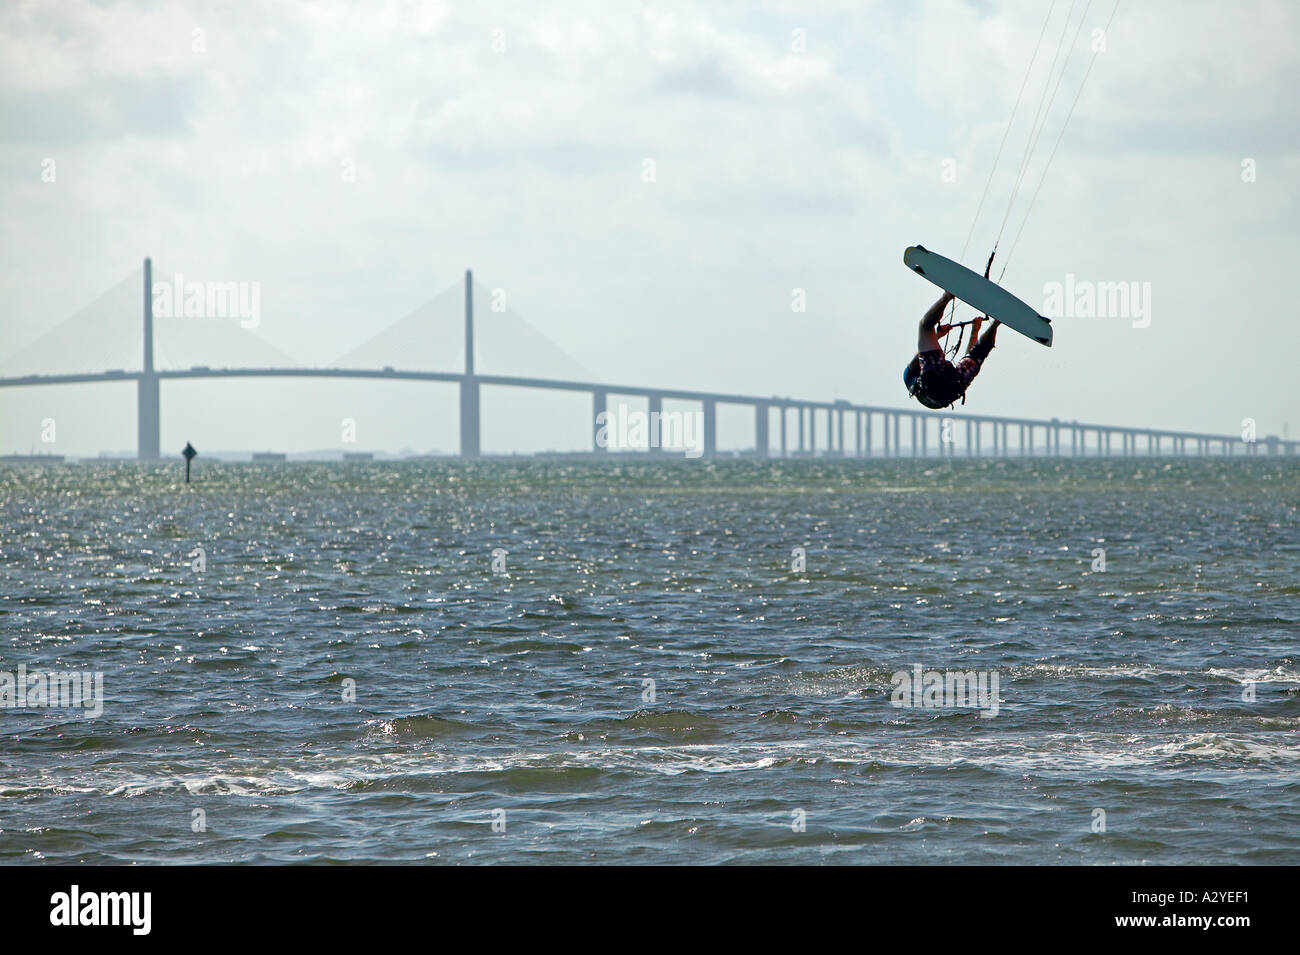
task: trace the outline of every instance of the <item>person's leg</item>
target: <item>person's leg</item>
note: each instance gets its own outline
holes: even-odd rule
[[[972,343],[967,355],[982,364],[995,344],[996,335],[1000,323],[994,320],[984,335],[976,340],[972,334]]]
[[[918,352],[923,352],[931,350],[942,350],[935,330],[939,323],[948,304],[952,301],[954,296],[948,292],[944,292],[943,296],[926,312],[919,325],[918,344]]]
[[[991,326],[984,334],[968,351],[966,355],[955,367],[956,376],[959,388],[959,394],[963,395],[980,371],[984,360],[994,346],[998,322],[993,321]]]

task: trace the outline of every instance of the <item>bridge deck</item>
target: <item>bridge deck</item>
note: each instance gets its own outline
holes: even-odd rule
[[[777,396],[762,396],[628,384],[592,382],[496,375],[468,376],[462,373],[394,369],[294,368],[200,368],[177,370],[159,370],[152,373],[155,380],[246,378],[335,378],[453,383],[476,382],[481,385],[612,395],[649,396],[665,399],[773,408],[906,417],[916,419],[945,418],[956,421],[1009,426],[1097,432],[1196,441],[1243,443],[1240,436],[1063,420],[1012,417],[859,404],[843,400],[819,400]],[[134,382],[149,378],[143,371],[113,371],[0,378],[0,387],[39,386],[109,382]],[[1264,438],[1257,443],[1271,442],[1293,454],[1300,441]]]

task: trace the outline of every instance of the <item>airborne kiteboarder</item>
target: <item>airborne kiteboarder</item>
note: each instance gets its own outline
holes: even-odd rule
[[[945,408],[962,399],[995,343],[997,329],[1001,323],[1046,347],[1052,346],[1053,334],[1050,320],[1000,286],[1008,258],[1015,249],[1098,54],[1104,48],[1094,45],[1092,57],[1067,112],[1011,244],[997,283],[990,281],[990,269],[1032,159],[1084,21],[1080,19],[1068,49],[1064,27],[1045,83],[1026,145],[983,278],[958,262],[938,255],[918,245],[905,249],[904,262],[908,268],[944,290],[944,294],[919,323],[918,351],[905,368],[903,378],[909,394],[931,409]],[[1000,144],[959,259],[964,256],[977,225],[1005,146],[1054,10],[1054,3],[1045,19]],[[940,340],[956,327],[974,325],[966,354],[955,365],[945,353]],[[945,309],[955,298],[973,307],[982,317],[966,322],[940,324]],[[1120,3],[1116,0],[1102,34],[1108,30]],[[1051,82],[1062,53],[1066,52],[1060,72]],[[979,332],[984,320],[992,323],[981,338]],[[951,356],[960,353],[960,334]]]
[[[994,346],[999,322],[982,315],[969,323],[939,324],[945,310],[954,299],[952,292],[946,290],[939,300],[926,312],[919,325],[918,352],[904,369],[903,379],[910,395],[927,407],[934,409],[947,408],[960,399],[964,402],[966,391],[981,369],[983,363]],[[965,324],[973,325],[970,342],[964,357],[954,365],[946,356],[940,340],[952,330]],[[988,330],[980,338],[980,327],[985,320],[992,321]],[[992,262],[992,255],[984,275],[987,280]]]

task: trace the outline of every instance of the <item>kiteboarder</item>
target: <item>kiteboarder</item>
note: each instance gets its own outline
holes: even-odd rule
[[[934,409],[948,408],[960,398],[964,404],[965,394],[994,345],[999,322],[986,316],[978,317],[971,322],[954,325],[939,324],[945,310],[954,297],[951,292],[945,291],[939,300],[926,312],[919,325],[918,352],[904,369],[903,379],[910,395],[927,407]],[[955,365],[946,356],[940,340],[954,328],[964,324],[972,324],[971,339],[964,357]],[[979,329],[986,319],[992,324],[981,338]],[[992,262],[991,255],[985,274],[987,279]]]

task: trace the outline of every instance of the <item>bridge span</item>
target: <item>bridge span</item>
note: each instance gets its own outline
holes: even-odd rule
[[[137,382],[137,455],[142,461],[160,458],[160,382],[177,379],[264,378],[343,378],[438,382],[459,385],[460,455],[469,459],[480,456],[480,389],[492,386],[588,393],[592,401],[592,453],[605,453],[610,449],[597,440],[600,413],[608,411],[611,395],[646,399],[650,414],[663,413],[663,400],[697,403],[702,417],[702,457],[717,456],[717,406],[738,405],[754,409],[754,456],[833,456],[1023,455],[1254,454],[1295,454],[1300,442],[1269,436],[1253,440],[1242,436],[1143,428],[1064,420],[1009,417],[864,405],[843,400],[825,401],[777,396],[759,396],[628,384],[480,374],[475,372],[472,273],[465,274],[465,372],[439,372],[392,368],[212,368],[201,366],[175,370],[156,369],[153,352],[152,263],[145,259],[143,307],[144,339],[142,369],[0,378],[0,388],[131,381]],[[665,448],[649,448],[650,453],[665,453]]]

